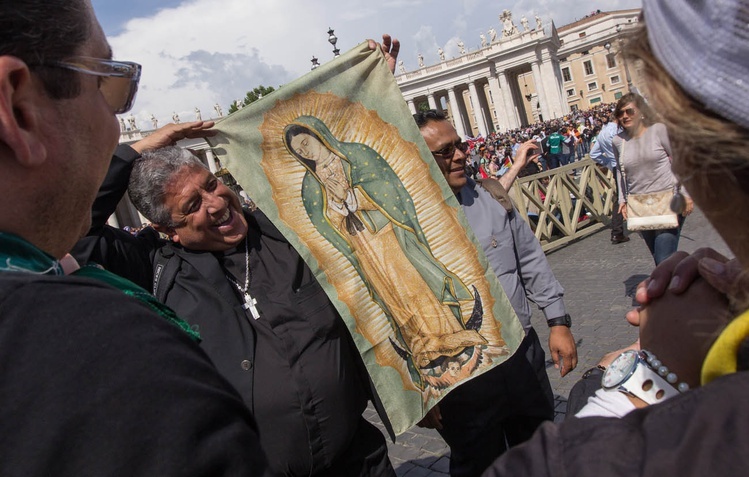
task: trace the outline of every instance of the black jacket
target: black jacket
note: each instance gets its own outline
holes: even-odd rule
[[[367,374],[350,336],[336,310],[299,255],[260,211],[246,212],[252,274],[250,293],[257,299],[261,317],[256,322],[242,307],[239,295],[228,280],[221,254],[188,250],[160,238],[154,229],[146,228],[137,237],[103,224],[126,190],[132,162],[138,155],[130,148],[120,146],[93,209],[94,224],[90,234],[76,246],[76,258],[102,263],[106,268],[151,289],[155,267],[176,259],[178,264],[174,282],[169,285],[163,300],[202,335],[202,346],[224,376],[236,387],[255,416],[260,432],[260,439],[273,472],[286,475],[306,475],[323,470],[344,454],[368,400]]]
[[[4,477],[62,476],[263,476],[264,461],[253,422],[239,395],[219,373],[189,335],[153,312],[146,305],[101,282],[85,278],[38,275],[27,273],[1,272],[0,277],[0,475]]]
[[[568,419],[560,424],[545,423],[529,441],[510,450],[496,461],[483,475],[487,477],[511,476],[556,477],[630,477],[634,476],[659,477],[745,476],[749,467],[749,408],[746,404],[746,398],[749,393],[749,372],[744,371],[720,378],[709,384],[655,405],[633,411],[622,418],[589,417]]]

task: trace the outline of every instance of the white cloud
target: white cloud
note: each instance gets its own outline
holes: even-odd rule
[[[287,83],[309,71],[313,54],[323,63],[332,59],[332,47],[327,41],[327,29],[332,26],[339,40],[338,47],[343,53],[368,37],[378,38],[381,33],[388,32],[401,39],[401,55],[407,70],[417,69],[417,53],[423,54],[427,65],[438,62],[437,49],[442,46],[448,58],[459,55],[456,43],[459,37],[470,51],[479,47],[479,35],[492,27],[502,32],[498,16],[505,9],[511,9],[517,26],[523,14],[531,20],[536,12],[546,21],[553,17],[558,27],[583,16],[593,8],[589,3],[576,0],[521,0],[515,1],[477,0],[389,0],[376,4],[362,0],[328,0],[321,2],[298,0],[189,0],[174,8],[165,8],[148,17],[134,17],[125,24],[118,35],[109,38],[117,58],[138,61],[144,65],[141,89],[133,111],[142,127],[151,127],[150,115],[154,114],[162,125],[171,120],[172,112],[177,112],[183,120],[194,119],[194,107],[200,108],[205,119],[213,114],[213,105],[218,102],[225,111],[230,103],[258,85],[277,86]],[[641,0],[610,0],[599,6],[610,10],[639,7]]]
[[[213,113],[213,105],[217,102],[226,110],[231,102],[259,84],[277,87],[308,71],[313,50],[321,53],[332,48],[327,42],[326,34],[310,33],[307,23],[318,23],[319,12],[307,2],[289,1],[267,2],[250,2],[234,0],[198,0],[175,8],[163,9],[150,18],[136,18],[127,22],[122,33],[110,39],[117,58],[132,59],[143,64],[142,84],[134,110],[141,127],[151,127],[150,115],[154,114],[162,125],[169,121],[174,110],[183,120],[194,119],[194,108],[199,106],[205,119]]]
[[[437,49],[440,47],[431,26],[426,26],[422,25],[411,38],[413,46],[407,49],[413,54],[409,55],[405,51],[401,54],[404,58],[404,62],[408,70],[413,70],[418,67],[417,56],[420,52],[423,55],[425,64],[434,63],[438,61]]]

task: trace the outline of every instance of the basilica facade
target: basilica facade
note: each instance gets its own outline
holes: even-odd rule
[[[488,38],[482,34],[480,48],[470,51],[461,46],[459,55],[448,59],[440,49],[440,62],[430,65],[420,64],[418,68],[408,72],[402,66],[396,73],[396,80],[412,112],[424,109],[438,109],[446,112],[461,136],[484,136],[493,131],[501,132],[545,120],[562,117],[577,109],[587,109],[599,103],[614,102],[632,86],[631,76],[636,70],[625,63],[620,54],[621,39],[636,23],[640,10],[636,9],[592,14],[576,22],[557,28],[553,22],[544,23],[538,16],[532,26],[524,17],[517,27],[508,11],[499,16],[503,28],[500,36],[490,29]]]

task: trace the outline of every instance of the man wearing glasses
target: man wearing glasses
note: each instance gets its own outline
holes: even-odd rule
[[[488,465],[509,447],[527,440],[543,421],[553,419],[553,395],[546,371],[544,351],[530,321],[531,311],[528,300],[533,301],[544,313],[550,328],[549,347],[555,365],[563,376],[575,368],[577,361],[576,346],[570,329],[571,321],[563,302],[563,289],[554,276],[539,243],[528,226],[514,211],[506,193],[497,199],[488,191],[466,176],[465,171],[467,145],[460,138],[451,124],[441,112],[431,110],[415,114],[414,118],[448,184],[456,195],[473,230],[526,332],[526,336],[516,354],[505,363],[451,391],[422,421],[423,426],[436,428],[451,448],[450,473],[452,477],[480,475]],[[529,141],[518,149],[518,159],[524,160],[534,147]]]
[[[102,475],[262,475],[265,467],[251,415],[234,389],[221,377],[197,343],[199,338],[171,311],[132,283],[97,268],[68,266],[61,260],[91,224],[90,206],[104,177],[120,133],[115,114],[126,112],[132,104],[140,74],[139,64],[111,61],[111,52],[88,0],[17,0],[0,2],[0,192],[3,206],[0,210],[0,417],[0,476],[50,475],[63,476]]]
[[[612,113],[612,115],[604,117],[605,123],[597,137],[596,141],[590,152],[590,156],[593,161],[610,169],[614,175],[614,182],[616,185],[616,196],[617,200],[614,204],[612,210],[611,235],[611,243],[615,244],[626,243],[631,239],[624,234],[623,214],[619,211],[618,194],[618,185],[617,174],[619,173],[615,156],[613,150],[613,138],[620,132],[620,128]]]

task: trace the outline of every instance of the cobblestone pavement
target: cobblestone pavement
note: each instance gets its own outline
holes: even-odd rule
[[[603,354],[631,344],[637,337],[637,331],[623,320],[625,314],[634,304],[633,295],[636,284],[647,277],[653,267],[652,259],[643,240],[636,234],[632,234],[629,242],[616,245],[610,244],[610,229],[603,230],[549,254],[548,258],[555,275],[565,289],[565,303],[573,321],[572,330],[577,342],[579,363],[574,371],[562,379],[554,367],[547,350],[547,369],[555,395],[556,407],[556,421],[564,419],[566,408],[566,397],[574,384],[586,370],[594,366]],[[435,430],[414,428],[399,436],[395,444],[389,442],[389,453],[392,464],[399,476],[418,477],[447,476],[449,471],[449,448]],[[686,220],[681,236],[679,249],[691,252],[702,246],[709,246],[729,256],[728,248],[700,212],[696,212]],[[542,313],[536,310],[533,317],[533,323],[543,344],[547,344],[548,329],[544,322]],[[370,406],[364,416],[382,429],[377,414]]]

